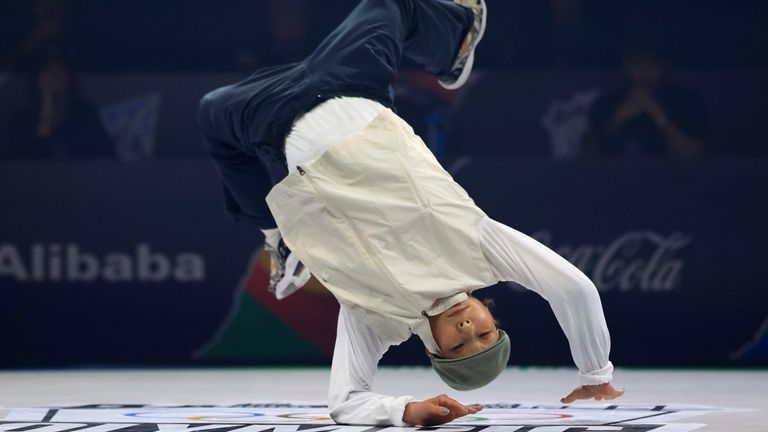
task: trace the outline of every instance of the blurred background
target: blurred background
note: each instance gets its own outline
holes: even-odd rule
[[[0,2],[0,341],[0,368],[262,365],[329,365],[338,305],[317,283],[279,303],[266,292],[268,274],[260,231],[225,220],[220,181],[204,148],[194,116],[199,98],[214,88],[241,80],[260,67],[301,60],[357,3],[353,0],[9,0]],[[619,367],[768,367],[768,202],[768,4],[759,0],[489,0],[490,22],[470,84],[458,92],[443,91],[432,76],[405,62],[397,80],[397,109],[487,214],[547,244],[589,275],[599,288],[613,341],[612,360]],[[571,365],[567,343],[545,301],[515,284],[502,284],[476,293],[496,300],[495,314],[513,340],[511,365]],[[387,353],[384,364],[427,365],[423,349],[415,339]]]

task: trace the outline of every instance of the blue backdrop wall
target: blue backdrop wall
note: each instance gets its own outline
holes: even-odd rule
[[[257,230],[224,221],[219,181],[210,162],[193,160],[128,164],[109,162],[30,163],[12,162],[0,164],[0,193],[4,200],[0,230],[0,337],[3,341],[1,367],[108,365],[328,363],[337,313],[332,299],[315,289],[299,294],[290,303],[276,302],[266,293],[266,275],[260,253],[262,239]],[[499,161],[477,160],[453,166],[453,174],[489,215],[543,241],[582,269],[599,287],[613,341],[614,363],[625,366],[719,366],[768,365],[767,337],[764,326],[768,313],[768,269],[765,264],[768,172],[765,161],[744,160],[656,161]],[[520,287],[503,284],[479,292],[497,299],[496,314],[513,339],[513,364],[570,364],[567,344],[544,300]],[[416,341],[392,350],[385,361],[400,364],[427,363]],[[277,337],[265,338],[259,324],[274,327]]]

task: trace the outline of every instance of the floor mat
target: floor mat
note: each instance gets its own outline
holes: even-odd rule
[[[329,416],[327,406],[322,403],[296,402],[260,402],[222,405],[108,405],[90,405],[0,409],[0,432],[161,432],[165,431],[210,432],[285,432],[311,431],[366,432],[417,430],[464,432],[484,431],[489,432],[513,431],[522,432],[572,432],[587,431],[678,432],[691,431],[705,425],[684,423],[670,423],[704,414],[734,410],[707,406],[685,405],[630,405],[614,404],[560,405],[525,403],[489,402],[481,403],[485,408],[481,413],[466,416],[446,425],[433,427],[411,428],[336,425]]]

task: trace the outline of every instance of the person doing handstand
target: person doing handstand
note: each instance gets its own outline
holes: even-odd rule
[[[393,81],[403,55],[435,75],[444,87],[455,90],[465,84],[472,69],[475,49],[486,29],[487,9],[483,0],[363,0],[305,61],[259,70],[243,81],[210,92],[201,99],[197,117],[208,149],[224,182],[226,209],[232,218],[262,228],[272,260],[270,289],[281,299],[302,286],[312,273],[339,301],[340,307],[329,394],[330,415],[337,423],[385,425],[438,425],[483,409],[475,405],[464,405],[445,394],[419,402],[408,396],[386,396],[371,391],[378,362],[390,346],[399,344],[416,334],[422,340],[440,377],[456,391],[480,388],[495,379],[505,368],[510,354],[510,338],[497,327],[488,307],[471,293],[502,281],[515,281],[547,299],[569,342],[582,385],[562,400],[567,403],[580,398],[612,399],[624,393],[611,386],[613,366],[609,360],[610,339],[597,290],[591,281],[570,263],[531,238],[488,217],[442,167],[409,125],[394,113]]]

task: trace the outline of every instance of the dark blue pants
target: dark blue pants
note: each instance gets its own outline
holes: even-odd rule
[[[208,149],[223,180],[227,213],[233,220],[251,223],[263,229],[277,227],[264,199],[272,186],[286,175],[284,142],[294,120],[320,103],[335,96],[359,96],[376,100],[391,108],[394,103],[393,82],[402,56],[406,56],[437,76],[450,71],[460,46],[474,19],[472,11],[447,0],[363,0],[337,28],[303,62],[259,70],[241,82],[214,90],[203,97],[198,110],[198,120]]]

